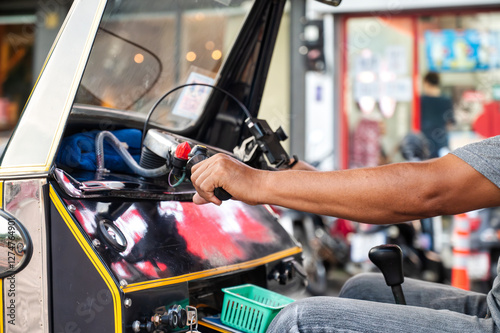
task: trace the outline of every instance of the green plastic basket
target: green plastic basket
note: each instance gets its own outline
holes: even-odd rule
[[[224,300],[221,315],[221,322],[226,325],[248,333],[264,333],[271,322],[281,309],[288,304],[294,302],[294,300],[277,293],[268,290],[251,284],[242,285],[223,289],[224,295]]]

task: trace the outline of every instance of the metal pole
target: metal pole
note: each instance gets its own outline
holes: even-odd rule
[[[303,44],[302,38],[306,11],[306,4],[305,0],[291,0],[290,42],[291,47],[290,54],[290,62],[291,66],[290,71],[290,87],[291,91],[290,96],[290,126],[291,130],[290,143],[290,151],[303,159],[305,154],[305,97],[305,75],[306,71],[305,64],[304,55],[300,53],[300,49]]]

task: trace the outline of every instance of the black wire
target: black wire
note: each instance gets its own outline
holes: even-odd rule
[[[213,85],[202,83],[188,83],[176,87],[168,91],[159,98],[154,104],[148,113],[144,124],[141,142],[141,147],[142,147],[146,133],[147,128],[148,124],[153,112],[160,103],[168,96],[172,93],[180,89],[190,86],[204,86],[212,88],[218,91],[223,93],[237,103],[240,108],[241,108],[248,118],[251,118],[251,114],[245,105],[232,94],[226,90],[222,88]]]

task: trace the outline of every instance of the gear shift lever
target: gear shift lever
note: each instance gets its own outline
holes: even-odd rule
[[[400,304],[405,305],[406,303],[401,285],[404,282],[402,252],[399,246],[392,244],[387,244],[374,247],[369,251],[369,258],[382,272],[387,285],[391,286],[396,304]]]

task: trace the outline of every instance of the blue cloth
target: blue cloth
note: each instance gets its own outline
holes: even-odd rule
[[[56,161],[59,166],[68,169],[77,169],[91,171],[96,171],[95,138],[100,131],[91,131],[80,133],[64,138],[62,141]],[[122,130],[111,131],[121,142],[125,142],[128,146],[128,150],[134,159],[139,163],[141,148],[142,131],[135,129],[124,129]],[[108,142],[104,139],[104,158],[105,168],[113,172],[124,173],[132,173],[132,171],[125,163],[122,158]]]

